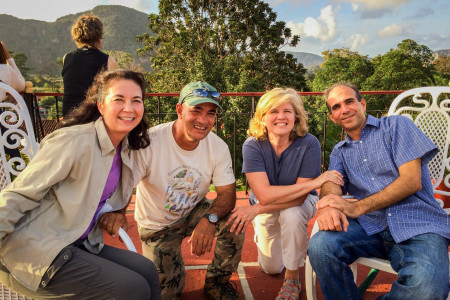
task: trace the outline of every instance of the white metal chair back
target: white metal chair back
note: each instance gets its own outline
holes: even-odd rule
[[[412,89],[399,94],[393,101],[387,115],[402,115],[407,117],[414,121],[417,126],[433,141],[440,151],[428,164],[430,175],[433,185],[434,193],[450,196],[450,192],[435,189],[441,184],[443,179],[446,186],[450,188],[450,173],[444,177],[445,170],[450,171],[450,160],[448,156],[448,151],[450,140],[450,118],[449,114],[450,110],[450,87],[424,87]],[[368,266],[371,268],[394,274],[398,274],[392,268],[389,261],[382,259],[361,257],[350,266],[353,272],[355,281],[357,277],[357,264]],[[308,256],[305,267],[305,280],[307,300],[317,300],[316,289],[316,275],[312,268]],[[311,236],[320,230],[316,221],[310,235]],[[444,203],[441,199],[436,199],[442,207]],[[446,209],[446,213],[450,214],[450,209]],[[447,299],[450,300],[450,294]]]
[[[450,192],[438,188],[443,182],[447,188],[450,188],[450,161],[448,153],[450,141],[450,87],[422,87],[409,90],[402,93],[395,98],[388,112],[388,115],[401,115],[410,118],[435,144],[439,150],[438,154],[428,163],[428,167],[435,194],[450,196]],[[444,203],[441,199],[436,199],[443,208]],[[446,213],[450,213],[450,209],[446,209]],[[448,174],[445,176],[446,170]]]
[[[16,103],[6,102],[0,99],[0,123],[3,127],[0,136],[0,190],[4,189],[13,180],[13,176],[17,176],[26,166],[26,162],[23,157],[10,157],[5,151],[5,149],[18,149],[20,153],[25,155],[30,161],[37,152],[38,144],[36,141],[29,112],[24,100],[19,93],[7,84],[0,82],[0,89],[9,93],[16,101]]]

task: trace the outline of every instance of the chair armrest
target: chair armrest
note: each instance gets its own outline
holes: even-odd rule
[[[121,228],[120,227],[118,233],[120,237],[123,241],[128,249],[129,250],[137,253],[137,251],[131,239],[127,233]]]

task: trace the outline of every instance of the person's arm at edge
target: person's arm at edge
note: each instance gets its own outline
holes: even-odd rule
[[[110,55],[108,56],[107,69],[108,70],[113,70],[118,68],[118,65],[115,59]]]

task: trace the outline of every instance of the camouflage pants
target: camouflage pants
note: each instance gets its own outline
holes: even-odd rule
[[[197,224],[200,220],[207,212],[214,201],[206,198],[199,202],[190,214],[185,216],[173,224],[158,231],[147,229],[139,226],[139,232],[142,243],[143,255],[153,261],[156,266],[159,273],[160,286],[163,299],[168,300],[176,299],[180,298],[184,288],[186,272],[181,251],[181,243],[184,238],[191,235]],[[244,240],[244,234],[237,235],[229,231],[230,227],[226,225],[227,216],[216,224],[216,230],[215,235],[217,238],[214,250],[214,257],[212,263],[208,266],[206,277],[214,277],[231,276],[232,272],[236,271],[241,258],[241,252]]]

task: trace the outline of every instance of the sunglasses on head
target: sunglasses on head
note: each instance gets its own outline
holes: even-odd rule
[[[215,91],[211,91],[204,89],[196,89],[189,93],[183,98],[181,103],[183,103],[184,102],[186,98],[190,97],[191,95],[195,97],[209,97],[217,101],[220,101],[222,98],[221,94],[219,92]]]

